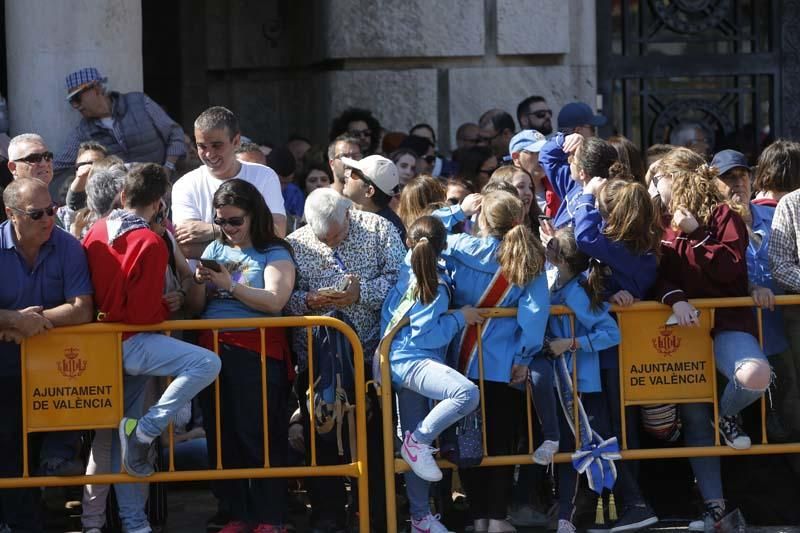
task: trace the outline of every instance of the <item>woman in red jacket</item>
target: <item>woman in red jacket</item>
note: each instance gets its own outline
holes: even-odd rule
[[[662,202],[667,208],[656,292],[661,301],[671,306],[681,326],[697,326],[698,312],[686,299],[709,297],[716,298],[749,296],[746,256],[748,237],[747,227],[739,214],[720,193],[716,185],[717,171],[706,164],[701,157],[686,149],[677,149],[662,160],[658,175],[653,178]],[[750,448],[750,439],[739,425],[738,413],[759,398],[770,384],[771,370],[757,340],[756,324],[751,308],[729,308],[716,310],[712,332],[716,368],[729,380],[720,400],[718,429],[726,444],[735,449]],[[690,458],[701,493],[706,503],[704,522],[715,523],[726,514],[719,471],[719,458]],[[714,440],[712,406],[708,404],[684,404],[682,410],[687,446],[712,445]],[[689,530],[703,530],[703,522],[695,522]]]

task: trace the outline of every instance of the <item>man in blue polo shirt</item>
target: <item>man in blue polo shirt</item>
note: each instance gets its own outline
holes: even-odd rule
[[[4,427],[0,434],[0,477],[14,477],[22,474],[21,374],[19,346],[15,342],[53,326],[63,326],[91,322],[93,312],[92,289],[86,257],[79,242],[69,234],[55,226],[55,208],[45,183],[35,178],[19,178],[8,185],[3,193],[7,220],[0,225],[0,267],[4,280],[0,287],[0,329],[0,368],[0,418]],[[5,523],[14,531],[38,532],[42,530],[38,489],[0,490],[0,524]],[[70,432],[45,434],[42,455],[48,461],[59,459],[67,461],[73,457],[57,456],[75,440]]]

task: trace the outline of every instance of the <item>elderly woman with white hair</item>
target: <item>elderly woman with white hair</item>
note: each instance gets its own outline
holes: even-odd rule
[[[325,314],[337,310],[353,325],[366,354],[371,354],[377,345],[380,335],[380,314],[384,300],[397,280],[399,268],[406,252],[397,229],[386,219],[376,214],[351,208],[353,203],[330,188],[318,188],[309,195],[305,204],[305,216],[308,224],[289,235],[287,239],[294,251],[298,275],[298,283],[285,309],[291,315]],[[344,527],[346,494],[342,478],[316,478],[309,483],[312,508],[312,527],[323,528],[329,526],[339,529]],[[380,437],[380,417],[376,411],[369,422],[368,450],[370,454],[370,507],[373,511],[383,509],[382,452]],[[304,328],[299,328],[295,333],[294,344],[298,357],[297,390],[302,395],[308,379]],[[337,464],[339,459],[336,440],[317,439],[317,464]],[[377,525],[382,518],[373,514],[373,520]]]

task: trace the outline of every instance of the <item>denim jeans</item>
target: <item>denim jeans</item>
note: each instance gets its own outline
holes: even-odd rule
[[[179,409],[215,379],[221,367],[219,358],[211,351],[164,335],[152,333],[140,333],[129,338],[123,342],[124,390],[126,416],[139,417],[139,424],[145,434],[157,438],[166,429]],[[151,531],[144,511],[148,493],[146,483],[115,484],[115,491],[118,499],[120,519],[126,533],[143,533]],[[161,397],[145,414],[141,415],[145,389],[149,376],[173,376],[174,378]],[[118,438],[112,440],[112,471],[119,472],[121,460]]]
[[[768,361],[763,353],[756,338],[748,333],[737,331],[724,331],[716,334],[714,338],[714,351],[717,370],[729,380],[720,400],[719,405],[719,416],[731,416],[737,414],[746,407],[760,398],[764,391],[759,389],[749,389],[742,386],[735,376],[736,370],[743,364],[749,361]]]
[[[420,443],[431,444],[438,435],[450,426],[477,408],[480,396],[476,385],[457,371],[446,365],[430,359],[406,361],[392,367],[395,374],[401,427],[403,431],[412,431],[415,439]],[[405,476],[411,514],[413,518],[420,519],[430,513],[429,502],[429,482],[421,479],[412,472],[407,472]],[[430,409],[431,399],[440,401],[434,408]]]
[[[555,382],[553,360],[538,354],[530,365],[532,385],[532,394],[537,418],[540,423],[544,440],[559,441],[560,435],[555,390]]]

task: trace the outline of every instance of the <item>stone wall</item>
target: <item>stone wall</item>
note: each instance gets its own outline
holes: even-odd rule
[[[405,131],[416,122],[428,122],[436,128],[443,150],[453,145],[456,127],[466,121],[475,121],[484,110],[499,106],[514,115],[517,103],[533,93],[545,96],[555,112],[566,102],[578,99],[594,106],[596,89],[595,1],[591,0],[322,0],[210,2],[199,12],[196,3],[184,0],[187,13],[183,20],[191,60],[183,64],[184,124],[189,127],[197,112],[210,104],[228,105],[240,115],[244,132],[256,138],[282,143],[291,132],[307,136],[318,142],[326,140],[331,118],[350,105],[372,109],[387,131]],[[198,55],[196,38],[200,26],[205,26],[206,52]],[[205,79],[207,92],[196,91]]]

